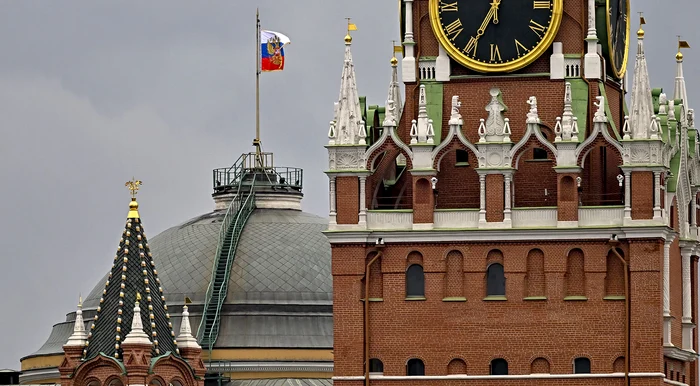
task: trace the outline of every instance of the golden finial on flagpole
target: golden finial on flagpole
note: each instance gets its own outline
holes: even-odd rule
[[[688,42],[683,40],[681,40],[681,36],[677,34],[678,42],[678,53],[676,54],[676,58],[679,62],[683,60],[683,55],[681,51],[684,48],[690,48],[690,46]]]
[[[397,42],[394,40],[392,40],[392,53],[391,64],[392,66],[396,66],[398,64],[398,60],[396,57],[397,47],[395,43]]]
[[[645,32],[643,29],[643,25],[647,24],[643,15],[643,12],[639,12],[640,27],[639,28],[637,32],[638,38],[642,39],[644,37],[645,33]]]
[[[350,44],[352,41],[352,37],[350,34],[351,31],[355,31],[357,30],[357,26],[353,23],[351,23],[351,18],[347,17],[349,18],[346,18],[347,22],[347,33],[344,39],[346,44]]]

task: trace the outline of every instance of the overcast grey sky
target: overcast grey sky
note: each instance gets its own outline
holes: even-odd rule
[[[359,29],[354,33],[353,52],[360,93],[372,103],[384,104],[390,73],[391,40],[399,39],[397,0],[372,0],[104,1],[78,1],[0,0],[0,214],[3,220],[0,224],[0,368],[19,368],[19,358],[36,350],[47,338],[52,326],[75,308],[79,292],[86,295],[109,268],[126,215],[129,198],[123,183],[133,176],[145,181],[138,198],[148,237],[211,209],[211,168],[230,166],[242,152],[250,151],[254,135],[255,7],[260,7],[263,28],[280,31],[291,37],[285,71],[262,75],[262,137],[265,151],[274,151],[277,165],[302,167],[305,172],[305,211],[327,216],[326,135],[337,97],[344,50],[345,17],[352,17]],[[692,0],[632,0],[634,13],[643,9],[648,20],[646,44],[653,85],[673,90],[675,42],[678,33],[700,50],[700,34],[693,23],[700,6]],[[700,56],[692,50],[686,54],[690,101],[697,101],[695,72]]]

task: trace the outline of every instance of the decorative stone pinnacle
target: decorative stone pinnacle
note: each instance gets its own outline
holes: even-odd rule
[[[181,325],[179,334],[177,338],[178,348],[195,348],[197,349],[201,347],[193,336],[189,319],[189,314],[187,305],[184,305],[183,308]]]
[[[86,332],[84,323],[82,315],[82,297],[80,297],[78,306],[76,312],[76,318],[75,318],[73,334],[69,338],[65,346],[77,347],[81,347],[85,346],[88,337]]]
[[[391,100],[387,100],[386,105],[387,105],[385,114],[385,118],[383,124],[384,127],[396,127],[396,121],[394,115],[393,117],[394,105],[394,101],[390,99]]]
[[[649,139],[651,134],[648,132],[649,124],[649,120],[654,111],[648,69],[644,51],[643,38],[643,31],[640,37],[639,36],[632,88],[631,105],[631,116],[629,124],[631,133],[627,135],[636,140],[642,140]],[[644,23],[643,17],[641,17],[640,26]]]
[[[140,294],[137,293],[137,297],[134,306],[133,313],[133,317],[130,331],[126,337],[123,343],[126,344],[138,344],[151,345],[152,343],[147,335],[144,331],[142,322],[140,306],[139,307]]]
[[[500,101],[499,97],[501,93],[499,88],[492,88],[489,92],[491,99],[485,108],[489,115],[485,123],[486,142],[498,142],[503,141],[505,122],[503,113],[506,109],[505,105]]]

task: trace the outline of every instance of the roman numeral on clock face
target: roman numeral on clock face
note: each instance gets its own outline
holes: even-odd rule
[[[458,2],[447,3],[442,1],[441,0],[439,5],[440,9],[440,12],[457,12],[458,10]]]
[[[491,51],[490,60],[491,62],[498,61],[502,61],[502,60],[499,48],[497,44],[491,44],[490,47],[491,48],[490,53]]]
[[[543,36],[546,29],[547,28],[538,23],[533,20],[530,20],[530,22],[529,26],[531,30],[537,34],[541,40]]]
[[[542,1],[536,0],[538,1],[533,1],[533,9],[550,9],[551,7],[551,1]]]
[[[457,19],[445,27],[445,32],[448,37],[452,40],[455,40],[463,30],[461,20]]]

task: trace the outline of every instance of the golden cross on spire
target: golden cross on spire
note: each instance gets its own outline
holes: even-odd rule
[[[131,194],[132,199],[135,199],[139,189],[140,185],[142,185],[142,181],[140,180],[136,180],[132,176],[132,180],[125,183],[126,188],[127,187]]]

